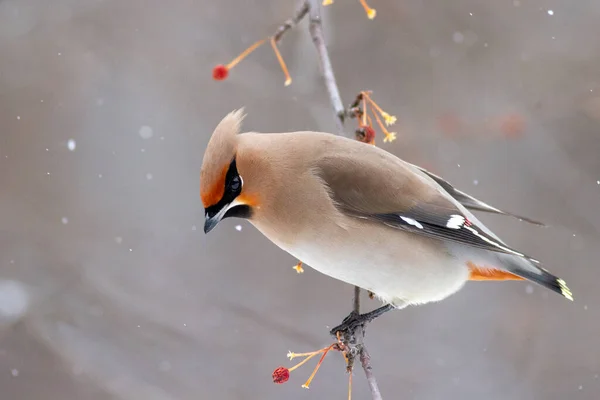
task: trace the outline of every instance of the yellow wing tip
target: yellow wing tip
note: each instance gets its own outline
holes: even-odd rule
[[[561,279],[557,279],[557,284],[558,282],[561,292],[561,294],[566,298],[571,301],[574,301],[573,295],[571,291],[566,284],[566,282],[565,281]]]

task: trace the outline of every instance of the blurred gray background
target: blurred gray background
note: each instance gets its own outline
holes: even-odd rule
[[[2,400],[67,399],[345,399],[347,379],[340,354],[330,355],[308,391],[300,388],[315,363],[295,371],[286,385],[273,385],[270,373],[279,365],[291,366],[286,351],[309,351],[332,343],[326,332],[349,312],[352,288],[307,268],[303,276],[293,272],[294,259],[270,243],[245,221],[227,220],[208,236],[202,234],[203,211],[199,196],[199,172],[205,147],[214,127],[228,111],[246,105],[246,131],[334,130],[335,125],[305,23],[287,35],[280,46],[295,81],[288,88],[271,49],[265,45],[232,71],[228,81],[214,82],[211,67],[228,61],[254,41],[268,35],[293,12],[293,1],[177,0],[0,0],[0,384]],[[600,2],[589,0],[420,1],[371,0],[379,15],[368,21],[359,2],[338,0],[324,11],[325,34],[345,104],[350,103],[359,90],[370,89],[382,107],[397,116],[398,141],[379,145],[405,159],[441,173],[455,185],[499,207],[545,221],[553,226],[544,230],[512,219],[482,215],[483,220],[510,244],[542,260],[547,268],[566,280],[575,294],[575,303],[528,283],[471,283],[446,301],[388,314],[370,326],[367,341],[384,399],[598,399],[600,391],[599,245],[600,217]],[[361,369],[356,369],[354,399],[370,398]],[[380,305],[365,299],[364,308]]]

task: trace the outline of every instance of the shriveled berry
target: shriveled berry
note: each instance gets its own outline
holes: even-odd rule
[[[279,367],[274,370],[274,371],[272,375],[273,381],[274,383],[281,384],[286,382],[289,380],[290,372],[288,368],[283,367]]]
[[[371,127],[370,126],[366,126],[364,129],[365,133],[365,137],[364,141],[367,143],[373,143],[375,139],[376,134],[375,130]]]

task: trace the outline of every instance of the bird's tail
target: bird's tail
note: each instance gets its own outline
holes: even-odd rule
[[[566,284],[566,282],[552,274],[543,268],[539,266],[539,261],[531,258],[526,258],[509,255],[501,255],[504,266],[507,271],[513,274],[538,284],[559,294],[572,301],[573,301],[573,294]]]

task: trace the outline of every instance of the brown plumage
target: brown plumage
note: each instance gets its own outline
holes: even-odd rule
[[[310,132],[270,133],[239,133],[243,114],[240,109],[227,115],[216,128],[207,148],[201,171],[201,196],[206,212],[205,232],[210,232],[223,217],[245,217],[273,243],[322,273],[368,290],[384,301],[398,307],[441,300],[459,290],[467,280],[504,280],[525,279],[533,281],[572,299],[571,293],[564,282],[539,267],[539,262],[509,247],[480,222],[468,209],[510,215],[456,189],[441,178],[402,160],[380,148],[326,133]]]

